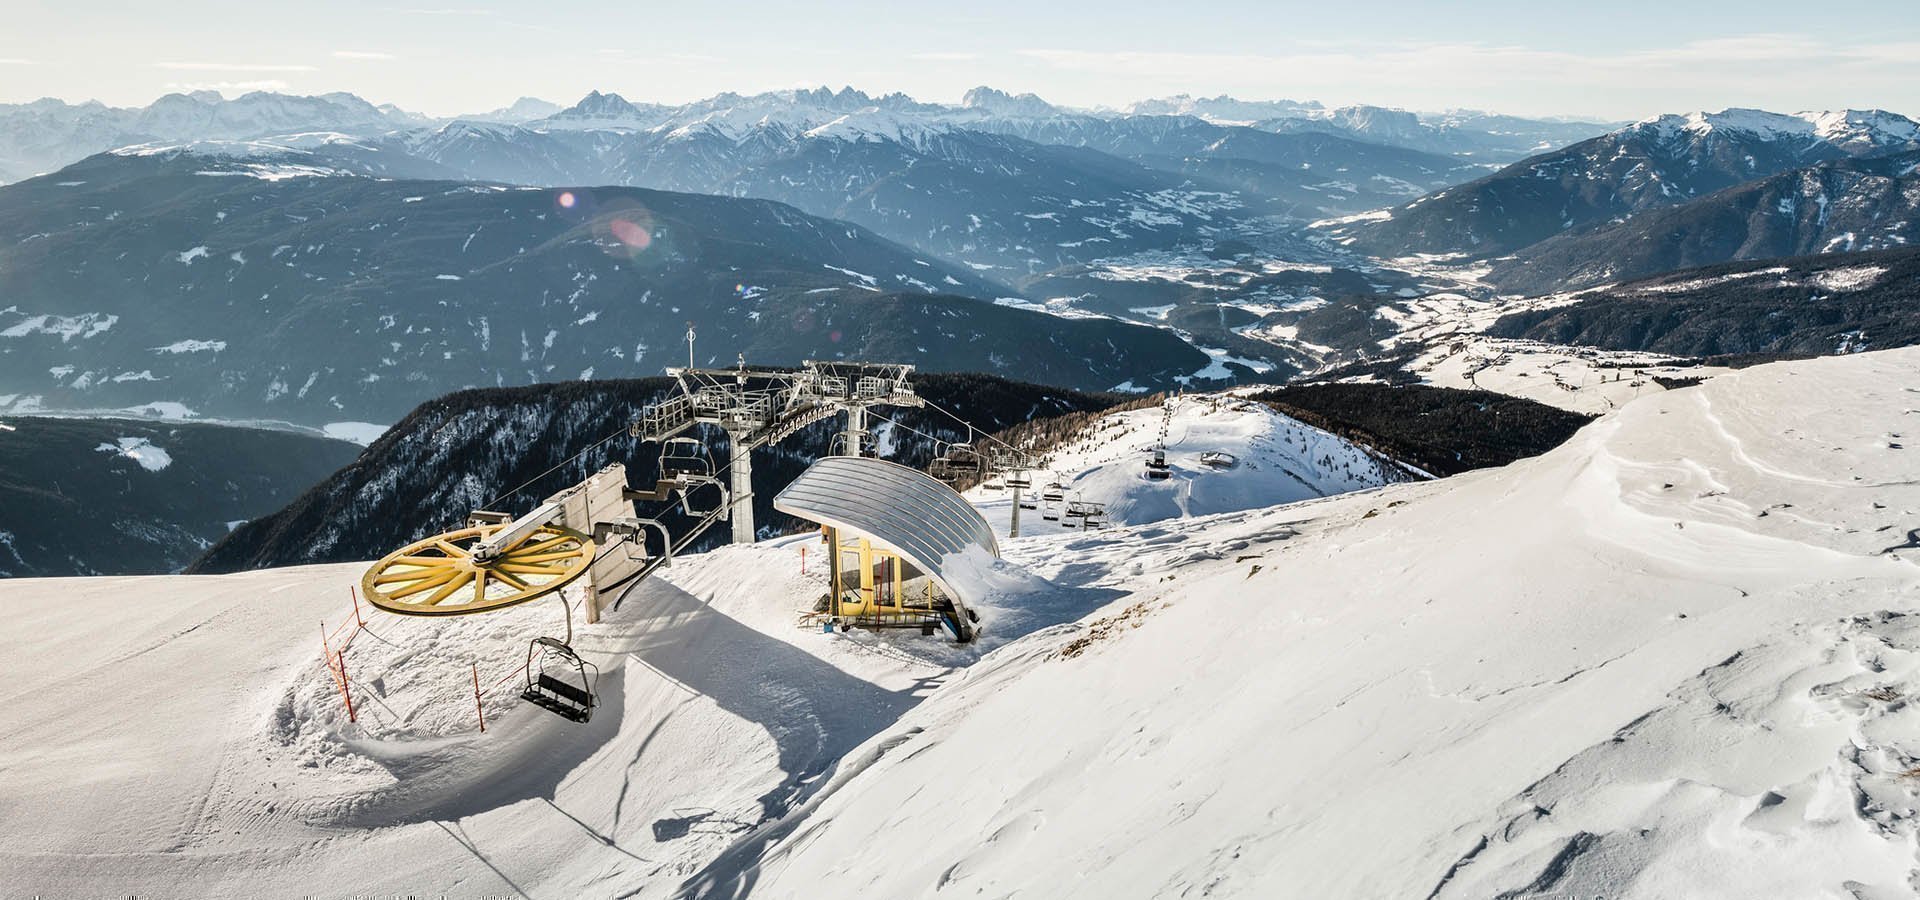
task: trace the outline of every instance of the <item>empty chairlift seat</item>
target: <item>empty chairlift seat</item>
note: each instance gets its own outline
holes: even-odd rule
[[[594,683],[597,679],[597,667],[585,662],[571,647],[556,638],[541,636],[532,640],[529,645],[526,673],[527,680],[522,698],[562,717],[580,723],[589,721],[595,704]]]

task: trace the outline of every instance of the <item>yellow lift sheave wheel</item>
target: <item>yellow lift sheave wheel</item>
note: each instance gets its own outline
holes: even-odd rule
[[[471,550],[502,526],[480,525],[448,532],[414,542],[380,560],[363,576],[362,589],[372,605],[389,612],[408,615],[459,615],[484,612],[526,602],[557,591],[589,571],[595,554],[595,541],[580,532],[554,525],[542,525],[514,546],[485,561],[476,559]]]

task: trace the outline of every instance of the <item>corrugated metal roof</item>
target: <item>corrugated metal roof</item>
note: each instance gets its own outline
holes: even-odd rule
[[[963,497],[946,484],[921,471],[874,458],[854,457],[825,457],[814,463],[774,499],[775,509],[835,527],[857,531],[890,548],[941,583],[957,602],[975,599],[980,588],[962,573],[946,571],[948,558],[978,547],[998,559],[997,541],[989,524]]]

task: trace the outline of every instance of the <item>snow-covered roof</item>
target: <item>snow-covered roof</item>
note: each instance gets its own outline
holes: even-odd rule
[[[774,498],[775,509],[838,528],[859,532],[891,549],[936,580],[959,607],[980,599],[982,589],[969,574],[976,568],[966,560],[977,559],[976,547],[997,559],[999,551],[992,527],[964,497],[942,482],[921,471],[878,459],[859,457],[826,457],[817,461]]]

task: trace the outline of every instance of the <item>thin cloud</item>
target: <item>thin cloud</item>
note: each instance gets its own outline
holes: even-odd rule
[[[483,17],[496,15],[495,10],[467,8],[400,8],[389,11],[404,14],[439,16],[472,16]]]
[[[0,58],[0,65],[35,65],[36,63],[32,60],[21,58]]]
[[[306,72],[315,71],[315,67],[308,65],[280,64],[260,64],[213,62],[157,62],[152,65],[159,68],[180,71],[232,72],[239,73],[251,72],[260,73],[295,72]]]
[[[394,55],[389,53],[373,51],[341,50],[334,50],[331,54],[334,58],[348,60],[384,61],[397,59]]]
[[[972,61],[980,58],[979,54],[963,52],[921,52],[908,55],[910,59],[922,61]]]

